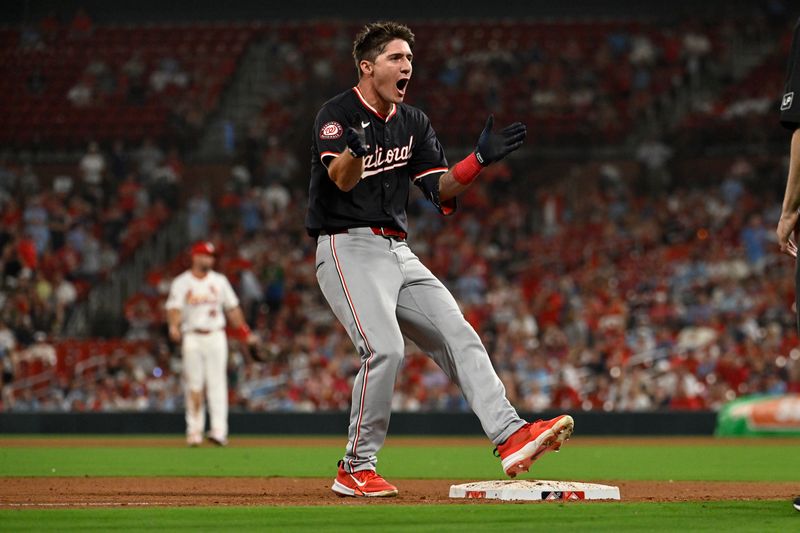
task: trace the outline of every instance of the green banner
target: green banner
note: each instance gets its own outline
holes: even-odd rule
[[[783,435],[800,436],[800,394],[788,395],[761,395],[744,397],[733,401],[725,405],[718,414],[715,435],[720,436],[746,436]]]

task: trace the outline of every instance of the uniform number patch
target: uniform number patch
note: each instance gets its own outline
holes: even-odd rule
[[[341,137],[343,133],[343,128],[338,122],[332,121],[324,124],[321,129],[319,135],[321,139],[328,140],[333,139],[337,139]]]
[[[793,92],[789,92],[784,95],[782,99],[781,107],[781,111],[784,111],[790,109],[792,105],[793,101],[793,97],[794,93]]]

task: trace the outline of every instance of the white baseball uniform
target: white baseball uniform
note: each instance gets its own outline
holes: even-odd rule
[[[228,429],[227,418],[228,414],[227,367],[228,350],[225,329],[225,312],[239,306],[239,301],[227,278],[221,274],[210,270],[202,279],[197,277],[190,271],[185,271],[173,280],[166,304],[166,310],[175,309],[181,312],[183,376],[186,404],[187,439],[192,440],[201,439],[205,423],[205,409],[202,404],[197,410],[191,408],[190,391],[203,393],[204,385],[210,418],[210,436],[223,442],[227,437]]]

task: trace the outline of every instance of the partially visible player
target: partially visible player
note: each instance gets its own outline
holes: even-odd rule
[[[183,375],[186,409],[186,437],[188,446],[196,446],[202,443],[205,424],[205,400],[207,400],[210,420],[209,441],[219,446],[227,445],[228,429],[228,405],[227,372],[228,348],[225,330],[226,316],[238,338],[252,342],[256,340],[247,325],[233,289],[225,276],[212,270],[215,250],[213,244],[206,242],[198,242],[191,249],[192,266],[173,280],[166,305],[170,339],[182,346]]]
[[[800,214],[800,102],[795,101],[800,95],[800,18],[795,26],[787,70],[784,93],[781,100],[780,113],[780,121],[782,125],[793,132],[791,140],[789,169],[786,188],[782,206],[782,211],[776,232],[781,251],[793,257],[797,257],[798,220]],[[795,273],[796,288],[795,309],[797,316],[798,333],[800,333],[800,306],[798,302],[800,295],[800,262],[796,262]],[[794,500],[794,508],[800,512],[800,496]]]
[[[780,220],[776,231],[781,251],[795,257],[797,256],[797,242],[792,238],[792,234],[797,228],[800,206],[800,128],[800,102],[795,101],[800,95],[800,40],[797,35],[800,30],[800,19],[795,27],[787,71],[784,94],[781,100],[780,115],[780,124],[793,132],[791,142],[789,171]]]

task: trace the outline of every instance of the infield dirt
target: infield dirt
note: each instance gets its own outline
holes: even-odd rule
[[[339,498],[330,491],[334,471],[329,478],[184,477],[4,477],[0,486],[0,508],[12,508],[164,506],[284,506],[307,505],[402,504],[410,505],[455,503],[474,505],[476,501],[449,499],[448,494],[450,485],[474,480],[436,480],[402,479],[392,480],[401,491],[397,498],[375,500]],[[795,497],[797,483],[783,482],[641,481],[592,479],[591,481],[620,486],[622,501],[670,502],[736,500],[784,499]],[[19,438],[0,438],[0,447],[14,446],[81,447],[184,447],[181,438],[105,438],[101,437]],[[308,446],[342,444],[342,438],[240,437],[232,441],[232,446],[286,446],[294,443]],[[387,446],[449,445],[454,446],[473,446],[480,443],[489,445],[485,440],[472,438],[395,437],[387,440]],[[664,441],[654,438],[627,438],[621,439],[584,437],[572,440],[571,445],[588,446],[593,444],[658,445]],[[739,446],[757,445],[761,447],[774,441],[728,440],[686,437],[670,439],[670,445],[727,444]]]

